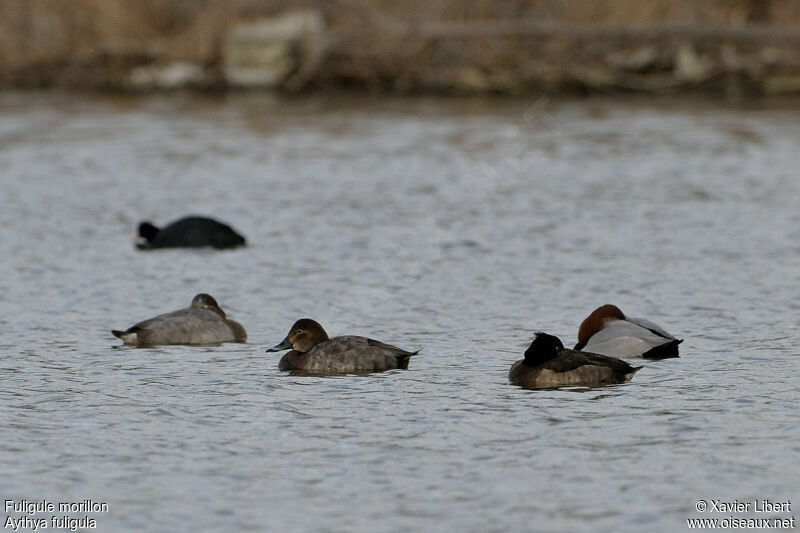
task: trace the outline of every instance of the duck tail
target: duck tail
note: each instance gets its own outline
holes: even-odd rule
[[[396,356],[397,360],[398,368],[407,370],[410,358],[420,353],[422,350],[417,350],[413,352],[407,352]]]
[[[132,328],[126,331],[111,330],[112,334],[121,339],[126,344],[136,344],[138,339],[137,332]]]
[[[679,358],[678,345],[683,342],[683,339],[674,339],[669,342],[660,345],[653,348],[642,354],[642,358],[654,360],[657,360],[669,358]]]
[[[633,378],[634,374],[644,367],[643,366],[639,366],[637,367],[632,367],[632,369],[629,373],[625,374],[625,381],[629,381]]]

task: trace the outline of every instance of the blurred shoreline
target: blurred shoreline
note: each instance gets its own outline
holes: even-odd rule
[[[530,0],[502,3],[479,0],[470,2],[449,0],[397,2],[361,0],[302,2],[240,0],[73,0],[67,3],[44,0],[0,0],[0,89],[59,87],[77,89],[142,92],[184,89],[215,91],[232,88],[273,90],[291,93],[349,89],[381,94],[705,94],[732,98],[800,94],[800,2],[789,0],[652,0],[644,3],[615,0]]]

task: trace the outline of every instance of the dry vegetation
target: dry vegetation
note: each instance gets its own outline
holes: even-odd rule
[[[273,0],[0,0],[0,86],[72,85],[86,87],[124,87],[131,67],[182,60],[197,64],[207,73],[205,85],[220,86],[220,45],[226,28],[235,23],[306,6],[323,12],[328,24],[326,55],[303,83],[312,87],[351,85],[391,91],[438,90],[517,92],[533,90],[662,90],[693,89],[760,92],[800,83],[800,1],[794,0],[557,0],[433,0],[429,1],[343,0],[289,2]]]

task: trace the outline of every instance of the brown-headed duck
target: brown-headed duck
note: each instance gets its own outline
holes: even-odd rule
[[[593,311],[579,326],[578,341],[574,349],[616,357],[629,358],[661,359],[679,357],[678,346],[683,340],[675,337],[659,326],[645,319],[626,317],[616,305],[606,304]]]
[[[537,332],[533,341],[525,353],[525,358],[514,363],[509,372],[509,380],[511,384],[531,389],[576,386],[592,387],[627,382],[640,367],[633,367],[626,362],[619,359],[602,355],[566,349],[557,337],[541,332]]]
[[[182,247],[211,247],[219,249],[232,248],[245,245],[245,238],[226,224],[206,217],[190,216],[175,221],[160,229],[147,221],[140,223],[138,227],[139,240],[136,248],[143,249]]]
[[[194,297],[189,307],[154,317],[138,323],[125,331],[112,330],[113,334],[124,341],[126,345],[144,346],[163,345],[204,345],[228,342],[245,342],[247,338],[246,330],[237,322],[228,319],[214,298],[207,294],[201,293]]]
[[[361,336],[341,336],[330,339],[320,324],[308,317],[296,321],[283,341],[265,352],[276,352],[291,349],[279,361],[279,369],[295,371],[300,373],[315,374],[365,373],[378,372],[394,369],[407,369],[410,357],[416,355],[419,351],[410,352],[394,346]]]

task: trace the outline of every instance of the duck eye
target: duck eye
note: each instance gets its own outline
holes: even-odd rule
[[[303,330],[301,329],[299,329],[295,331],[295,335],[299,335],[303,333]]]

